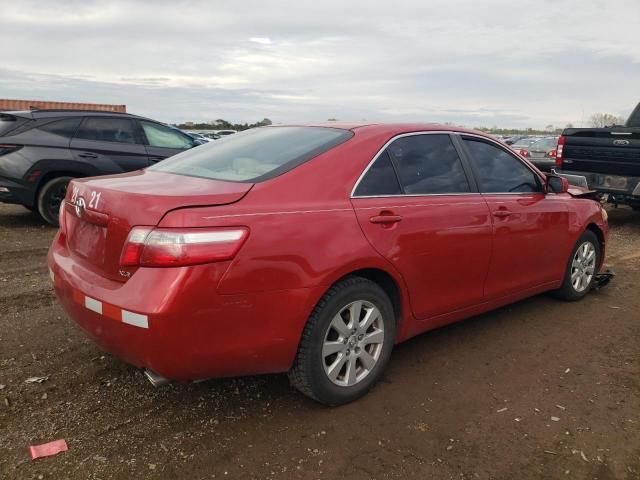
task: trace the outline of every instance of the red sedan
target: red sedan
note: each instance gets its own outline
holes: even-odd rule
[[[605,211],[593,200],[572,196],[565,179],[542,173],[500,143],[478,132],[437,125],[332,125],[280,126],[254,129],[190,150],[143,170],[127,174],[72,180],[60,216],[60,228],[47,259],[57,296],[72,319],[102,348],[143,369],[154,379],[192,380],[259,373],[288,372],[293,384],[305,394],[330,406],[351,401],[365,394],[381,377],[394,345],[420,333],[548,290],[569,301],[586,296],[603,261],[608,230]]]

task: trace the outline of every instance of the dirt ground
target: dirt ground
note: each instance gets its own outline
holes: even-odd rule
[[[327,409],[293,391],[284,375],[210,381],[195,385],[176,384],[155,390],[141,372],[104,353],[86,339],[55,302],[44,259],[55,230],[21,207],[0,206],[0,479],[278,478],[565,479],[640,479],[640,215],[625,208],[612,210],[608,263],[618,272],[613,284],[577,303],[564,303],[543,295],[418,337],[396,348],[383,382],[364,399],[341,408]],[[26,447],[60,438],[66,438],[70,450],[54,457],[31,461]],[[27,384],[25,379],[35,376],[49,377],[43,383]]]

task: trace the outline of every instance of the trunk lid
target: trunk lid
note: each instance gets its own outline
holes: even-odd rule
[[[73,180],[69,186],[64,207],[64,220],[67,246],[74,258],[93,271],[104,277],[123,282],[129,277],[120,273],[120,254],[132,226],[156,226],[167,212],[185,207],[225,205],[240,201],[252,187],[253,183],[228,182],[146,170],[124,174]]]

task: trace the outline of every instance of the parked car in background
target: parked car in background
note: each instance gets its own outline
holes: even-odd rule
[[[484,134],[454,127],[433,125],[331,124],[311,126],[273,126],[252,129],[197,148],[140,171],[113,176],[72,180],[61,213],[61,225],[47,257],[56,294],[69,315],[100,347],[143,369],[154,382],[289,371],[291,383],[306,395],[334,406],[360,398],[381,378],[395,344],[420,333],[548,290],[566,300],[578,300],[588,293],[603,262],[608,229],[605,212],[598,202],[568,191],[567,179],[541,173],[504,145]]]
[[[503,139],[504,143],[508,145],[512,145],[520,140],[527,138],[526,136],[522,135],[513,135],[515,136],[511,136],[505,137]]]
[[[602,128],[568,128],[563,131],[558,141],[555,167],[574,182],[606,195],[609,201],[616,204],[621,203],[630,205],[634,210],[640,210],[640,102],[635,108],[624,126],[614,126]]]
[[[35,110],[29,111],[0,113],[0,202],[19,204],[39,213],[44,220],[53,225],[58,225],[58,209],[65,195],[67,185],[72,178],[121,173],[143,168],[199,144],[194,139],[174,128],[150,119],[124,113],[76,110]]]
[[[194,139],[194,140],[200,144],[204,144],[209,142],[213,140],[212,139],[205,136],[205,135],[195,132],[188,131],[182,130],[182,132]]]
[[[222,137],[235,134],[237,133],[237,130],[227,129],[225,130],[217,130],[215,133],[216,136]]]
[[[537,142],[540,138],[541,137],[523,137],[516,142],[510,145],[509,145],[511,149],[519,153],[521,149],[528,149],[533,143]]]
[[[546,137],[538,139],[527,148],[522,148],[517,152],[521,155],[526,158],[543,171],[550,171],[555,165],[556,149],[558,137]]]

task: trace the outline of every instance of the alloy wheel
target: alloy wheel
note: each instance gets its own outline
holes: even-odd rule
[[[381,356],[384,338],[384,323],[380,310],[373,304],[367,301],[361,300],[350,303],[341,309],[333,318],[326,331],[322,348],[322,360],[325,373],[331,382],[339,386],[352,386],[363,380],[374,368]]]
[[[595,273],[596,263],[596,250],[594,245],[590,242],[584,242],[577,249],[572,262],[571,271],[571,283],[575,291],[579,293],[583,292],[588,288]]]

